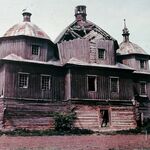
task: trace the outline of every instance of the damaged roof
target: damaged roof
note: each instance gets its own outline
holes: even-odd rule
[[[77,21],[75,21],[72,23],[62,31],[59,35],[55,40],[54,43],[59,43],[66,40],[66,41],[70,39],[67,39],[67,35],[68,36],[72,37],[72,39],[81,38],[86,38],[87,34],[88,34],[92,31],[96,32],[97,33],[102,36],[103,39],[108,40],[112,40],[116,41],[116,39],[114,38],[101,28],[95,24],[90,21],[87,20],[85,21],[83,26],[79,26],[77,25]]]

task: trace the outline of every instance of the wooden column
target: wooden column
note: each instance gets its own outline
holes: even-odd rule
[[[71,98],[71,72],[69,68],[68,71],[66,75],[65,82],[65,100],[67,100]]]

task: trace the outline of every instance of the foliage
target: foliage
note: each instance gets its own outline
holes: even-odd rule
[[[54,122],[55,128],[55,130],[58,131],[68,131],[73,129],[73,125],[76,118],[76,113],[72,112],[66,112],[68,113],[63,112],[61,113],[56,113],[54,114],[54,118],[55,124]]]

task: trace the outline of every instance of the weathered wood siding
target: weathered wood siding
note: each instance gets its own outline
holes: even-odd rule
[[[122,62],[124,64],[130,67],[137,69],[136,61],[134,56],[129,57],[131,56],[128,57],[123,59]]]
[[[5,69],[3,65],[1,63],[0,68],[0,96],[1,98],[4,94],[5,80]]]
[[[22,57],[23,58],[33,60],[46,61],[53,58],[54,52],[54,48],[48,43],[51,43],[46,40],[40,39],[28,37],[23,37],[17,38],[17,36],[14,40],[14,38],[7,38],[3,40],[0,44],[0,58],[3,58],[12,53]],[[40,46],[40,54],[38,55],[32,55],[32,45],[36,45]]]
[[[76,126],[80,128],[88,129],[96,131],[105,131],[120,130],[127,129],[136,128],[135,112],[134,107],[130,106],[123,107],[111,106],[101,106],[81,105],[77,105],[76,103],[76,110],[75,110],[77,115],[77,119],[75,123],[75,127]],[[109,122],[107,127],[101,127],[101,121],[100,110],[105,110],[107,109],[109,113]]]
[[[32,130],[41,129],[39,130],[45,129],[49,129],[54,128],[54,124],[53,113],[56,112],[61,112],[66,111],[67,107],[67,105],[63,103],[53,103],[46,101],[38,100],[40,101],[28,100],[29,101],[22,99],[23,100],[9,99],[5,99],[6,110],[5,110],[3,126],[5,129],[24,128]]]
[[[88,129],[96,131],[98,131],[100,127],[99,117],[99,113],[98,109],[99,110],[97,106],[93,106],[93,107],[86,105],[88,106],[77,105],[75,112],[76,112],[77,116],[77,120],[75,122],[75,126],[83,129]]]
[[[87,68],[75,68],[75,67],[71,69],[71,98],[84,99],[92,99],[107,100],[111,99],[118,100],[131,100],[133,97],[133,84],[131,79],[131,72],[125,73],[125,71],[108,69],[109,70],[102,69],[96,70],[98,69],[92,69],[88,70]],[[93,92],[88,91],[87,86],[87,76],[89,75],[96,75],[97,81],[97,91]],[[115,94],[110,92],[110,76],[119,77],[119,93],[115,93]]]
[[[139,55],[141,56],[130,55],[129,56],[125,56],[121,58],[120,59],[118,55],[118,57],[121,62],[126,65],[135,69],[136,70],[149,70],[149,63],[148,62],[149,58],[147,56],[143,56]],[[141,69],[140,66],[140,60],[146,60],[145,69]]]
[[[146,94],[149,100],[150,100],[150,75],[146,74],[135,74],[133,75],[134,87],[134,91],[137,97],[137,95],[140,95],[140,82],[142,81],[146,82]]]
[[[68,59],[74,58],[78,59],[82,61],[89,62],[89,50],[90,52],[89,45],[89,41],[85,39],[74,39],[76,40],[65,41],[61,43],[58,44],[58,47],[60,60],[62,64],[66,63],[66,62],[70,60]]]
[[[111,110],[111,127],[118,129],[126,129],[135,128],[136,126],[136,119],[134,107],[128,107],[130,106],[126,107],[122,106],[123,107],[112,107]]]
[[[110,40],[96,40],[96,63],[105,64],[111,65],[115,65],[115,56],[116,56],[114,48],[114,41]],[[105,49],[105,59],[99,59],[98,56],[98,49]]]
[[[114,65],[115,63],[115,55],[114,46],[114,42],[110,40],[95,40],[90,41],[87,39],[73,39],[75,40],[65,41],[63,42],[58,44],[59,54],[62,65],[63,64],[70,60],[68,59],[75,58],[82,61],[90,63],[96,63]],[[102,60],[98,58],[98,48],[105,49],[105,59],[102,59]]]
[[[6,77],[5,84],[5,97],[14,97],[18,98],[37,99],[46,99],[54,101],[59,101],[64,100],[65,79],[65,71],[58,67],[54,67],[54,66],[34,64],[20,63],[10,62],[12,63],[7,63],[5,66],[6,74],[5,79]],[[18,85],[18,72],[29,73],[29,79],[28,88],[19,88]],[[41,75],[43,74],[52,76],[51,77],[51,79],[50,90],[42,90],[41,87]]]
[[[3,126],[4,112],[5,108],[4,103],[2,98],[0,98],[0,131],[3,127]]]

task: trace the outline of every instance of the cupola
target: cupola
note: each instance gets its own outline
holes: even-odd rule
[[[81,20],[85,21],[86,19],[87,14],[86,13],[86,6],[82,5],[78,5],[80,6],[76,6],[75,11],[76,22],[77,21],[81,21]]]
[[[124,27],[122,37],[123,35],[123,41],[125,42],[129,42],[129,36],[130,34],[128,29],[126,25],[126,20],[124,18]]]
[[[23,22],[31,22],[31,20],[30,19],[32,14],[28,11],[25,9],[24,9],[22,14],[23,16]]]
[[[46,39],[50,40],[49,36],[41,29],[36,25],[31,22],[31,15],[32,15],[29,11],[25,9],[22,14],[23,16],[23,22],[16,24],[9,29],[8,29],[4,35],[4,37],[17,36],[21,35],[33,37],[39,38]]]

